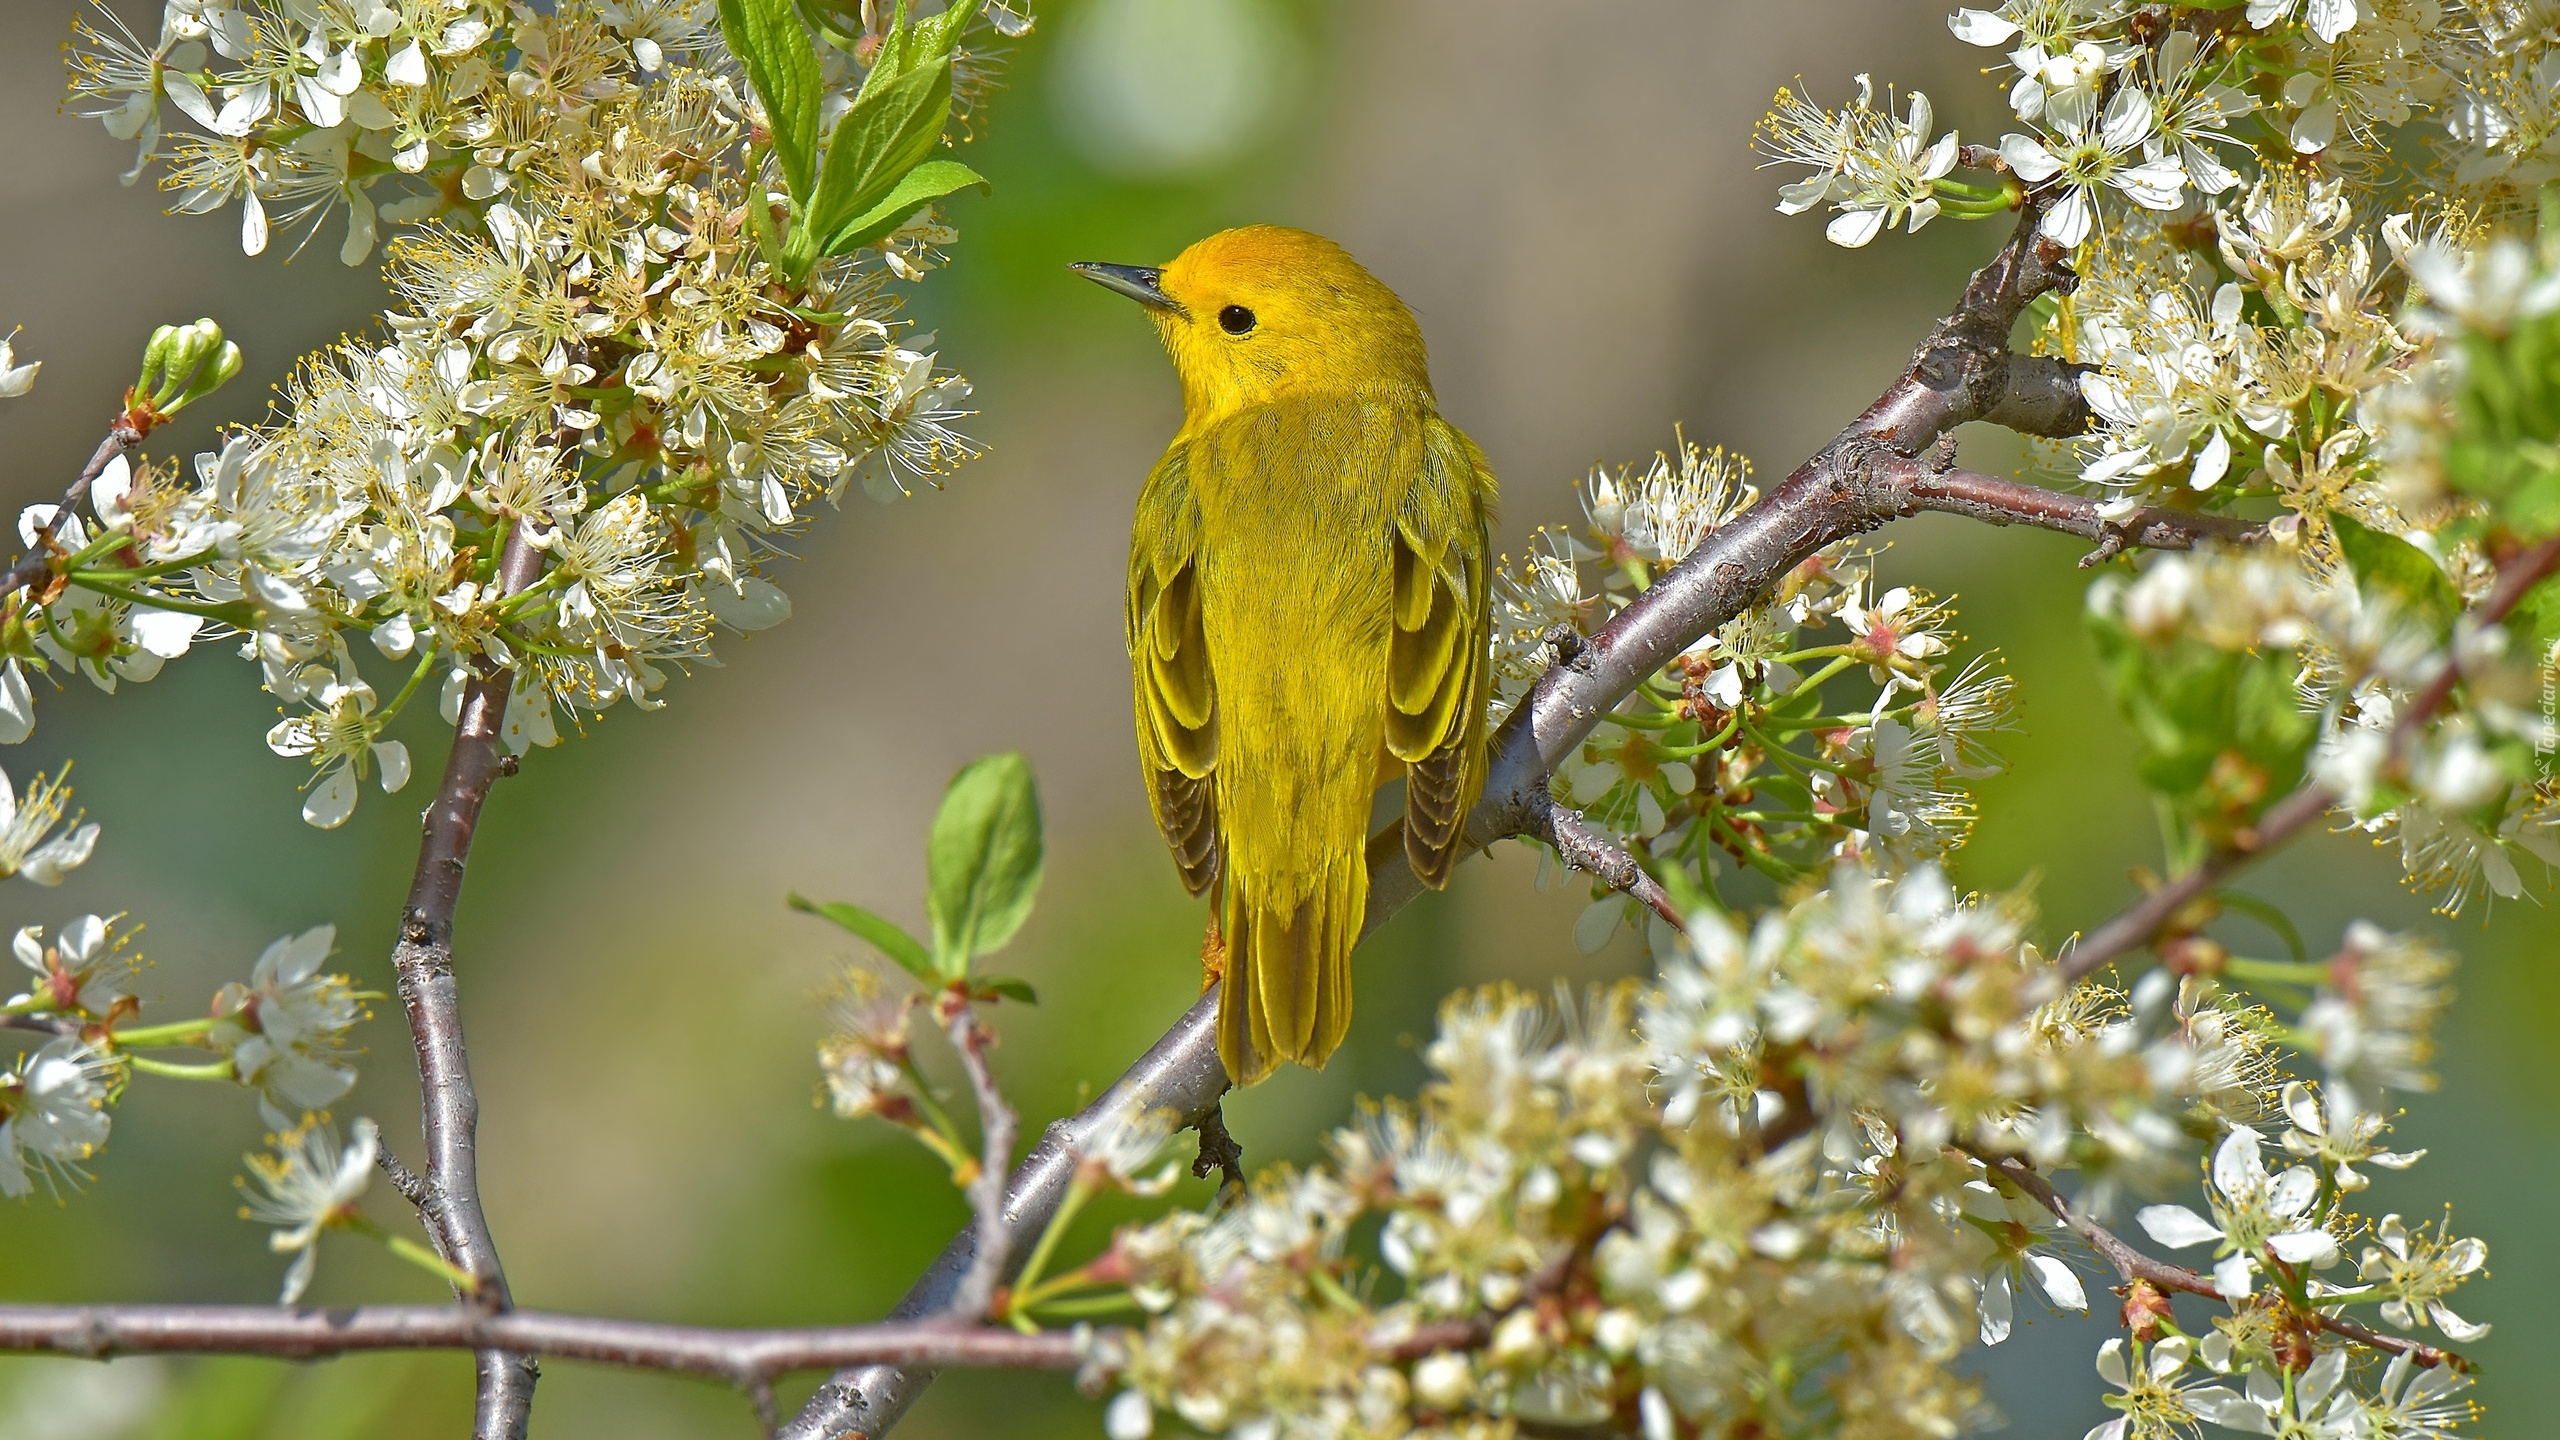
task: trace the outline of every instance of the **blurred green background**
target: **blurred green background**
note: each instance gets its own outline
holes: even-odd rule
[[[1777,214],[1746,137],[1772,89],[1801,75],[1836,102],[1859,70],[1926,89],[1970,139],[2001,129],[1999,89],[1931,7],[1872,0],[1397,0],[1053,0],[980,123],[968,157],[995,186],[952,207],[963,239],[914,307],[947,359],[975,378],[988,454],[937,495],[821,516],[782,576],[799,613],[673,688],[663,713],[616,712],[506,781],[491,804],[458,929],[489,1209],[522,1304],[730,1325],[847,1322],[878,1316],[964,1218],[962,1204],[919,1148],[816,1108],[817,992],[852,947],[780,902],[791,889],[921,917],[921,835],[945,778],[976,753],[1019,747],[1039,766],[1053,857],[1041,907],[1004,965],[1040,986],[1039,1009],[1005,1008],[999,1066],[1032,1131],[1110,1080],[1195,994],[1199,922],[1151,830],[1132,762],[1118,616],[1128,510],[1179,408],[1168,368],[1136,313],[1062,269],[1068,260],[1160,261],[1215,227],[1269,219],[1335,235],[1408,299],[1424,321],[1444,409],[1485,446],[1506,483],[1505,544],[1575,512],[1568,486],[1591,462],[1641,460],[1685,426],[1782,474],[1868,401],[2000,233],[1949,222],[1854,253]],[[41,687],[36,737],[0,759],[16,780],[76,755],[79,800],[106,829],[98,857],[59,892],[7,886],[0,927],[122,910],[148,927],[147,1015],[189,1015],[279,933],[335,922],[345,968],[379,991],[438,744],[419,730],[421,780],[328,834],[298,820],[300,769],[260,743],[277,710],[249,667],[216,646],[118,697]],[[20,0],[0,15],[0,319],[46,367],[34,397],[0,407],[9,508],[55,495],[93,445],[151,324],[212,313],[249,351],[245,379],[152,442],[153,454],[190,454],[220,421],[250,419],[296,355],[368,325],[379,279],[335,264],[335,231],[291,265],[236,254],[236,219],[165,218],[148,187],[118,188],[131,148],[57,109],[67,0]],[[2402,892],[2389,856],[2323,836],[2250,877],[2325,945],[2352,915],[2439,926],[2469,957],[2443,1053],[2444,1092],[2415,1100],[2402,1139],[2432,1153],[2388,1192],[2489,1240],[2495,1277],[2463,1309],[2499,1326],[2476,1350],[2497,1429],[2560,1405],[2560,1375],[2530,1363],[2533,1294],[2559,1282],[2555,925],[2532,901],[2444,923]],[[1961,592],[1965,630],[2007,656],[2025,703],[1958,878],[1977,889],[2034,883],[2054,939],[2120,905],[2157,843],[2080,633],[2074,543],[1932,517],[1889,530],[1888,578]],[[241,1092],[140,1078],[84,1194],[0,1207],[0,1298],[259,1301],[281,1274],[230,1188],[261,1127]],[[1512,845],[1413,907],[1362,952],[1356,1032],[1327,1072],[1288,1071],[1228,1108],[1253,1161],[1310,1157],[1357,1093],[1410,1092],[1437,998],[1462,984],[1614,977],[1644,964],[1631,940],[1587,958],[1569,940],[1581,890],[1534,891],[1530,858]],[[468,1423],[467,1362],[437,1355],[313,1365],[0,1360],[0,1436],[290,1440],[459,1435]],[[533,1429],[544,1440],[753,1434],[745,1403],[720,1387],[557,1363],[546,1370]],[[2089,1359],[2108,1326],[2043,1317],[1984,1363],[2013,1433],[2074,1439],[2101,1417]],[[1058,1376],[948,1376],[902,1434],[1097,1435],[1097,1414]],[[371,1114],[414,1160],[416,1089],[395,1004],[364,1027],[365,1079],[340,1114]],[[430,1280],[350,1238],[327,1246],[315,1300],[434,1299]],[[2013,443],[1968,434],[1968,465],[2014,466]],[[1129,1210],[1086,1219],[1089,1244]]]

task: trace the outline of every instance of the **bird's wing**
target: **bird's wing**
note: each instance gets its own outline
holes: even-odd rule
[[[1216,805],[1211,778],[1218,759],[1217,711],[1198,582],[1199,519],[1180,448],[1170,451],[1152,472],[1140,498],[1133,533],[1127,596],[1126,639],[1132,657],[1137,730],[1152,812],[1172,852],[1187,890],[1197,896],[1216,881],[1220,863]]]
[[[1435,418],[1424,451],[1424,471],[1392,537],[1393,607],[1388,662],[1387,745],[1392,756],[1409,764],[1404,838],[1408,857],[1419,877],[1434,887],[1443,885],[1461,852],[1464,821],[1482,786],[1484,713],[1489,681],[1489,608],[1490,544],[1485,473],[1481,458],[1464,438]]]

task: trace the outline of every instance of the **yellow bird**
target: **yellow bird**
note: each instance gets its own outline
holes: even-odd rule
[[[1426,883],[1443,886],[1461,851],[1463,822],[1484,784],[1491,531],[1496,485],[1482,451],[1438,414],[1419,327],[1398,297],[1331,241],[1300,230],[1255,225],[1207,237],[1161,268],[1081,262],[1074,270],[1147,307],[1181,378],[1185,422],[1142,489],[1133,529],[1125,630],[1133,661],[1138,742],[1152,810],[1190,893],[1214,892],[1209,956],[1224,948],[1219,1054],[1236,1084],[1256,1084],[1284,1060],[1319,1068],[1346,1034],[1353,1002],[1348,958],[1361,929],[1367,889],[1364,855],[1373,791],[1401,776],[1407,780],[1404,849]]]

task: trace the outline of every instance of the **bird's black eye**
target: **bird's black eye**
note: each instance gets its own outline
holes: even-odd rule
[[[1257,322],[1255,314],[1249,309],[1240,305],[1228,305],[1218,313],[1218,320],[1223,330],[1232,335],[1243,335],[1253,330]]]

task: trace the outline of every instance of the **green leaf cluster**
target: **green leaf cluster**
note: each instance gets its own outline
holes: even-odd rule
[[[2130,633],[2118,619],[2093,611],[2088,620],[2102,674],[2135,739],[2136,774],[2160,798],[2177,863],[2190,864],[2213,846],[2227,844],[2271,802],[2298,786],[2317,730],[2316,717],[2304,710],[2295,686],[2296,660],[2290,652],[2227,652],[2187,638],[2157,647]]]
[[[1031,913],[1043,875],[1045,858],[1040,807],[1033,773],[1025,756],[1010,752],[984,757],[963,768],[949,785],[927,842],[929,944],[873,911],[846,902],[816,902],[792,894],[791,907],[826,918],[869,943],[929,988],[961,987],[980,1000],[1002,996],[1036,1004],[1032,987],[1015,978],[971,976],[972,962],[1009,944]]]
[[[820,134],[824,87],[817,40],[791,0],[719,0],[723,34],[765,105],[772,128],[772,149],[791,199],[791,221],[781,236],[771,234],[759,205],[749,209],[770,258],[796,281],[820,258],[851,253],[888,235],[927,204],[985,180],[966,165],[934,156],[952,106],[952,61],[961,36],[979,8],[977,0],[954,0],[938,15],[912,20],[901,0],[850,107],[827,137]]]

